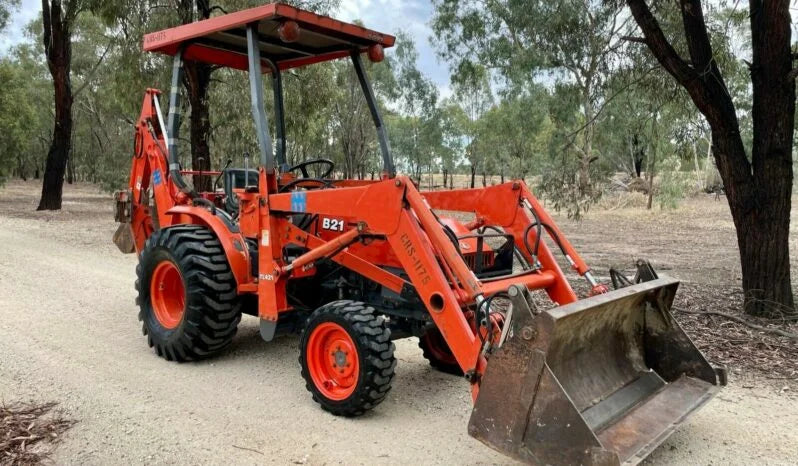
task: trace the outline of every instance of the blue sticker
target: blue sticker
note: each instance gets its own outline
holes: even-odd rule
[[[162,182],[162,175],[160,170],[156,169],[153,174],[153,181],[154,185],[159,186]]]
[[[294,191],[291,195],[291,211],[296,212],[305,212],[307,203],[306,198],[306,192],[302,191]]]

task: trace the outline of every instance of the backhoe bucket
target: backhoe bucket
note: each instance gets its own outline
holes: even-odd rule
[[[495,449],[516,459],[533,464],[566,464],[599,465],[637,464],[666,439],[679,424],[713,397],[725,382],[725,372],[710,365],[669,313],[679,281],[663,278],[624,288],[536,314],[531,307],[526,289],[518,285],[509,289],[513,305],[510,334],[503,345],[490,356],[469,424],[469,434]]]
[[[135,252],[135,244],[131,230],[131,225],[128,223],[120,223],[112,238],[114,243],[123,254],[130,254]]]
[[[114,243],[123,254],[130,254],[135,252],[135,242],[131,227],[131,195],[129,191],[118,191],[114,193],[115,209],[115,220],[119,225],[112,238]]]

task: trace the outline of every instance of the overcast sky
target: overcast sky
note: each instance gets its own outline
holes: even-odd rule
[[[449,95],[449,75],[447,65],[439,61],[430,43],[431,30],[429,24],[432,13],[431,1],[426,0],[342,0],[340,10],[333,16],[344,21],[362,20],[366,26],[377,31],[392,34],[405,29],[415,40],[419,55],[419,67],[439,88],[443,96]],[[4,54],[10,46],[23,40],[23,32],[25,25],[38,16],[41,11],[41,2],[37,0],[21,0],[21,7],[12,17],[10,27],[0,39],[0,55]]]

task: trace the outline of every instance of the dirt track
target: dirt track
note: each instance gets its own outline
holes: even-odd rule
[[[62,213],[34,213],[38,184],[14,182],[0,191],[0,401],[30,400],[59,401],[67,414],[79,421],[56,451],[56,464],[264,464],[427,464],[489,464],[509,462],[465,433],[471,403],[466,381],[430,370],[413,340],[397,341],[398,375],[388,399],[370,414],[355,420],[336,418],[321,411],[311,400],[297,367],[297,338],[283,338],[268,345],[259,339],[256,319],[245,317],[231,349],[212,361],[189,364],[171,364],[155,356],[141,335],[133,289],[135,257],[121,255],[109,241],[114,228],[110,201],[92,187],[69,188]],[[739,378],[652,455],[653,464],[798,464],[798,409],[795,401],[768,382]]]

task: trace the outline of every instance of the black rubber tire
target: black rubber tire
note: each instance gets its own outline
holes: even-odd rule
[[[300,363],[302,376],[305,380],[307,389],[324,410],[338,416],[355,417],[363,414],[382,402],[391,388],[391,384],[395,374],[396,360],[394,356],[395,346],[390,338],[391,333],[383,316],[376,314],[373,308],[361,302],[342,300],[329,303],[315,310],[307,320],[300,339]],[[348,398],[338,401],[327,398],[319,391],[309,373],[306,357],[306,348],[311,334],[316,327],[325,322],[334,322],[345,329],[356,344],[360,367],[358,380],[355,390]]]
[[[428,360],[431,367],[445,373],[459,376],[463,376],[463,372],[440,332],[437,328],[428,329],[424,336],[419,338],[419,347],[422,349],[423,357]],[[440,352],[445,353],[445,357],[441,357]]]
[[[231,343],[241,318],[241,301],[237,293],[235,281],[222,246],[212,231],[205,227],[192,225],[182,225],[162,229],[153,233],[146,243],[137,267],[136,289],[138,293],[136,301],[140,309],[138,317],[143,324],[143,333],[158,355],[166,360],[182,362],[203,359],[215,355]],[[178,268],[183,278],[186,295],[186,305],[182,320],[175,329],[168,329],[161,325],[153,311],[150,296],[150,282],[153,270],[161,261],[172,261]]]

